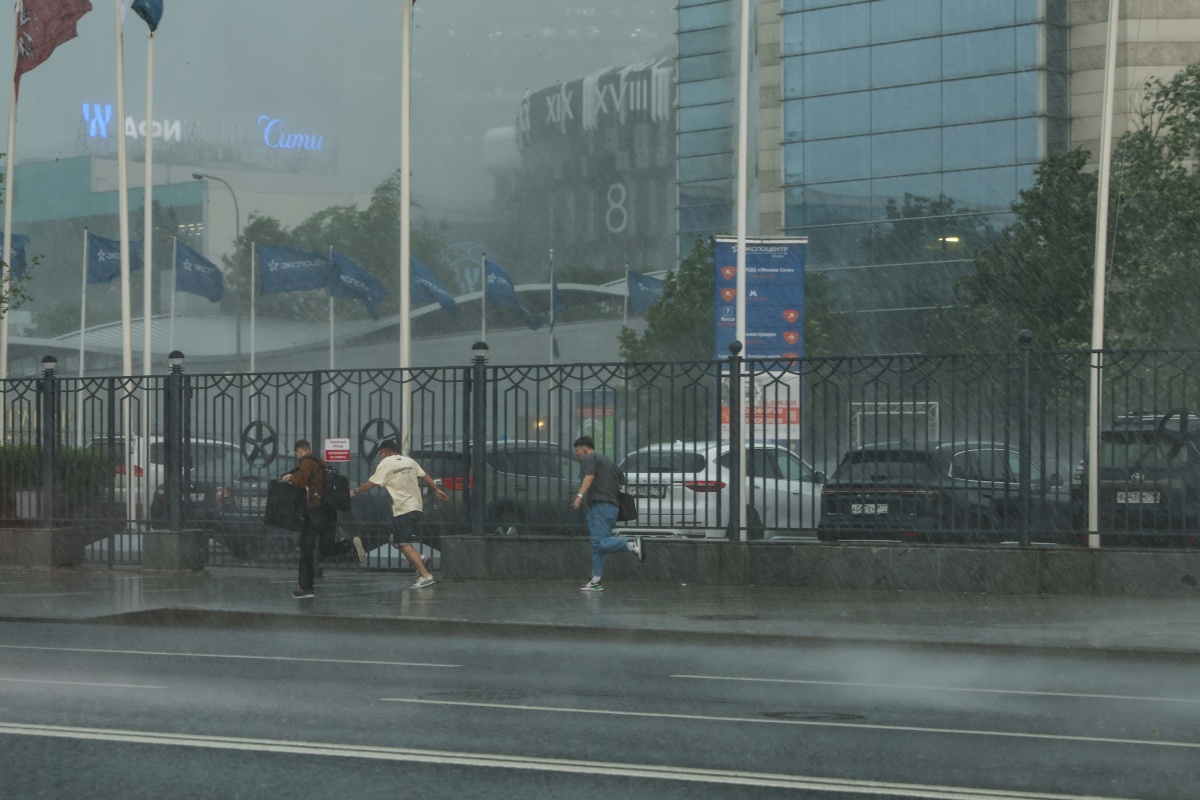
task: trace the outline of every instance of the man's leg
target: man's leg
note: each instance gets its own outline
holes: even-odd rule
[[[413,511],[393,518],[391,544],[400,550],[418,573],[419,577],[412,588],[422,588],[431,585],[435,582],[431,573],[427,570],[419,553],[414,546],[416,539],[416,531],[420,516],[420,512]]]
[[[427,578],[432,575],[425,566],[421,556],[414,546],[407,544],[401,547],[401,551],[409,562],[418,573],[421,578]]]
[[[301,590],[311,591],[314,587],[314,550],[320,535],[313,523],[310,516],[306,516],[305,520],[302,524],[299,539],[299,553],[298,570],[299,586]]]
[[[593,557],[592,562],[592,581],[601,579],[606,560],[606,554],[626,549],[623,539],[610,536],[618,511],[616,506],[606,503],[596,503],[590,507],[587,516],[587,521]],[[613,540],[621,542],[618,547],[612,544]]]

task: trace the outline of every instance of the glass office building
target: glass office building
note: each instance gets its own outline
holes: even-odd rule
[[[1010,204],[1034,181],[1034,169],[1048,153],[1066,149],[1069,142],[1068,29],[1067,0],[764,0],[756,3],[758,36],[775,17],[781,24],[778,65],[768,65],[760,49],[756,63],[760,72],[780,68],[783,229],[758,233],[809,236],[808,270],[831,277],[839,310],[854,315],[855,351],[916,349],[919,330],[931,314],[953,300],[953,282],[965,270],[973,241],[1011,222]],[[736,116],[736,20],[741,0],[701,3],[682,0],[679,9],[679,213],[682,256],[696,235],[733,230],[734,126]],[[760,136],[756,153],[761,177],[766,144]],[[765,73],[752,82],[765,102]]]

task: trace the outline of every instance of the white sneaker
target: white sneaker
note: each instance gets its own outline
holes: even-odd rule
[[[435,582],[434,576],[430,575],[425,577],[420,578],[412,584],[411,589],[421,589],[433,585]]]
[[[361,537],[357,536],[353,536],[352,542],[360,564],[365,564],[367,556]]]

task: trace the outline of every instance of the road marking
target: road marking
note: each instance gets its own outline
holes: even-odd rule
[[[7,678],[0,677],[0,682],[19,683],[29,683],[97,687],[135,689],[151,689],[158,690],[168,688],[163,686],[136,685],[92,682],[64,681],[41,679],[29,679]]]
[[[1149,740],[1024,732],[944,728],[792,719],[765,717],[724,717],[720,716],[562,707],[403,698],[379,698],[384,702],[510,710],[599,715],[712,722],[747,723],[832,728],[838,728],[935,734],[944,734],[1065,741],[1103,744],[1146,745],[1200,749],[1200,742],[1179,742],[1159,739]]]
[[[799,684],[863,688],[901,689],[908,690],[1019,695],[1074,698],[1099,699],[1200,704],[1200,699],[1185,698],[1061,692],[1025,690],[929,686],[902,684],[886,684],[788,679],[713,676],[678,674],[669,677],[684,679],[721,681]]]
[[[462,666],[458,664],[336,659],[264,656],[231,654],[220,654],[181,652],[80,648],[72,648],[40,646],[0,645],[0,649],[61,652],[70,653],[92,653],[126,655],[159,656],[186,658],[205,658],[220,659],[342,664],[347,665],[369,665],[441,668],[458,668]]]
[[[10,599],[17,599],[39,597],[55,597],[74,596],[96,594],[99,590],[81,591],[53,593],[10,593],[5,596]]]
[[[0,734],[139,744],[193,747],[210,749],[337,757],[431,764],[680,781],[685,782],[862,794],[934,800],[1117,800],[1102,797],[853,780],[782,774],[547,758],[300,741],[197,735],[13,723],[0,723]]]

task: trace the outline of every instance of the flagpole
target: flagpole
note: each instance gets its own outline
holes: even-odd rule
[[[117,95],[118,171],[118,182],[120,258],[121,266],[120,279],[122,338],[122,375],[127,376],[133,375],[133,364],[131,330],[131,314],[128,188],[126,138],[125,124],[126,120],[123,54],[123,33],[121,0],[114,0],[115,16]]]
[[[630,273],[628,263],[626,260],[625,267],[625,292],[623,312],[623,326],[627,326],[628,316],[630,285],[629,277]]]
[[[737,159],[737,218],[736,331],[735,338],[742,343],[744,355],[749,356],[746,339],[746,254],[748,183],[749,118],[749,60],[751,13],[751,0],[741,0],[741,15],[739,57],[739,85]],[[736,449],[741,487],[739,508],[731,510],[731,516],[735,514],[738,521],[737,538],[746,542],[747,532],[746,504],[749,499],[746,490],[747,485],[745,434],[744,430],[738,442],[731,443]],[[741,382],[742,376],[738,375],[733,378]]]
[[[411,122],[411,49],[412,3],[407,0],[402,0],[401,126],[401,153],[400,176],[401,183],[400,212],[400,276],[399,298],[400,308],[400,366],[402,371],[410,368],[412,359],[411,336],[411,292],[410,281],[411,233],[410,219],[411,209],[411,150],[410,146]],[[411,430],[411,410],[410,406],[411,392],[407,374],[401,373],[404,440],[401,444],[404,454],[409,452],[408,441]]]
[[[550,281],[550,309],[549,340],[549,363],[553,366],[555,362],[554,355],[554,330],[556,318],[555,309],[556,302],[555,294],[554,271],[554,252],[552,247],[549,251]]]
[[[147,82],[145,149],[144,221],[143,230],[143,373],[148,376],[152,373],[151,352],[152,301],[153,225],[152,219],[153,189],[153,93],[154,35],[152,31],[148,34],[147,65]]]
[[[250,374],[256,374],[256,322],[257,276],[256,243],[251,242],[251,320],[250,343]]]
[[[487,280],[486,254],[482,254],[481,260],[481,341],[486,342],[486,314]]]
[[[81,308],[79,330],[78,376],[80,380],[80,389],[77,395],[77,409],[76,442],[77,446],[82,446],[82,433],[83,429],[82,420],[83,397],[84,393],[82,385],[85,369],[85,348],[86,308],[88,277],[88,229],[84,227],[83,248],[81,267]]]
[[[328,298],[329,306],[329,367],[330,371],[334,370],[335,364],[335,348],[334,344],[335,330],[334,305],[334,299],[331,291]],[[333,264],[333,259],[334,249],[332,244],[329,249],[330,257],[330,263]]]
[[[13,44],[12,95],[9,110],[4,199],[3,268],[0,283],[0,371],[0,382],[8,378],[9,323],[9,293],[11,286],[11,277],[10,268],[12,232],[12,193],[13,189],[16,115],[17,99],[18,94],[16,72],[18,65],[20,25],[20,4],[16,5],[14,15],[14,37]],[[7,417],[0,423],[0,432],[7,424]]]
[[[176,305],[176,295],[178,288],[177,242],[177,237],[172,235],[172,278],[170,308],[169,340],[168,349],[169,352],[174,350],[175,323]]]

